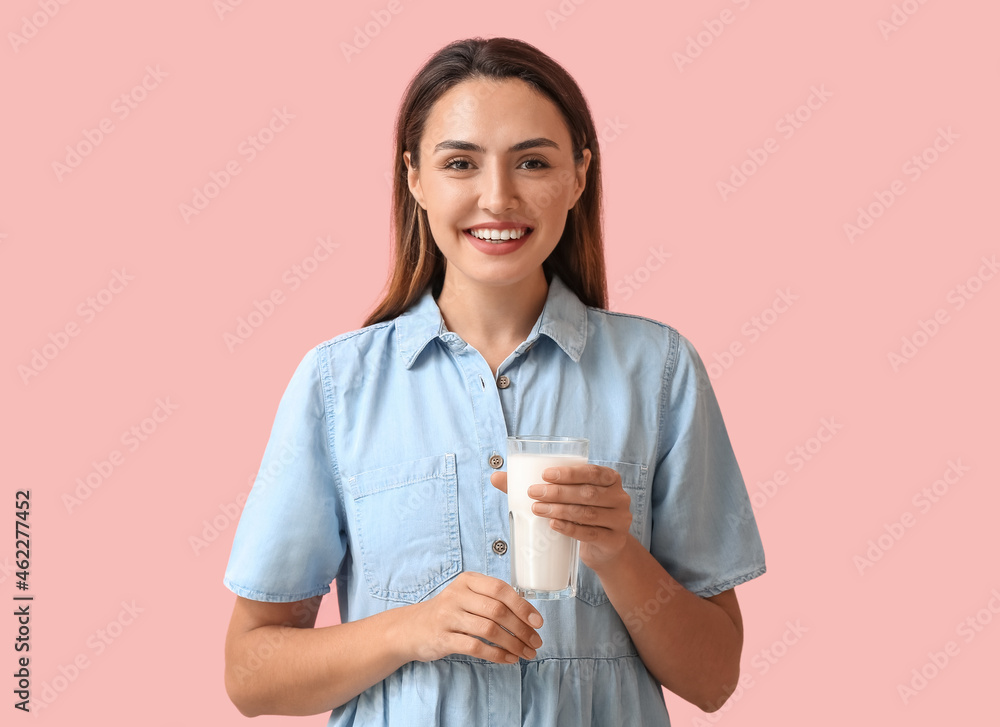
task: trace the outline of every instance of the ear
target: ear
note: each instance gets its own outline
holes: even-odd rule
[[[585,189],[587,172],[592,155],[590,150],[585,148],[582,152],[583,156],[582,162],[578,163],[575,168],[576,180],[577,187],[570,208],[574,206]]]
[[[407,178],[408,186],[413,196],[422,208],[426,209],[424,198],[420,183],[419,175],[419,171],[413,167],[410,162],[410,151],[403,152],[403,159],[407,169]]]

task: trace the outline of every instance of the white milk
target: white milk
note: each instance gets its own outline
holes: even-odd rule
[[[508,453],[507,485],[509,510],[512,515],[513,566],[517,587],[541,591],[558,591],[568,587],[573,549],[576,540],[553,530],[550,525],[550,518],[536,515],[531,510],[531,505],[537,501],[527,496],[527,489],[534,484],[544,483],[541,474],[546,468],[587,464],[587,457],[567,455]]]

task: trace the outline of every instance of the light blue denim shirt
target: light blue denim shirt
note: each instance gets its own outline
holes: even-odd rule
[[[343,623],[434,597],[461,571],[475,571],[509,582],[510,556],[503,546],[509,538],[506,496],[490,484],[491,457],[506,457],[507,435],[545,434],[588,438],[591,462],[615,468],[631,498],[632,533],[684,587],[705,598],[765,573],[764,553],[743,480],[705,367],[692,345],[673,328],[649,319],[588,307],[555,275],[541,314],[527,339],[500,364],[496,379],[482,355],[446,327],[430,290],[399,318],[340,335],[306,353],[282,396],[258,476],[240,519],[223,583],[239,596],[259,601],[288,602],[328,593],[335,580]],[[544,643],[534,659],[506,666],[463,655],[407,664],[330,714],[329,726],[600,727],[670,724],[660,686],[647,671],[627,631],[659,608],[654,602],[641,613],[618,614],[595,573],[581,562],[577,598],[533,602],[546,621],[539,631]]]

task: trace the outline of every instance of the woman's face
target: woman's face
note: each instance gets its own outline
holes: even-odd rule
[[[498,286],[513,284],[537,273],[562,236],[568,212],[582,193],[591,154],[585,148],[581,164],[574,165],[569,131],[556,105],[519,78],[496,81],[478,79],[462,82],[443,94],[431,110],[420,143],[419,171],[410,166],[410,151],[404,153],[411,193],[427,212],[433,238],[447,261],[445,283],[463,288],[470,284]],[[477,239],[476,235],[502,238],[491,241]]]

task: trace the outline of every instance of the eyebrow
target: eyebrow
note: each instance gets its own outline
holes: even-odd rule
[[[485,149],[478,145],[470,142],[457,140],[445,140],[434,147],[434,153],[443,150],[456,150],[485,153]],[[533,148],[542,147],[549,147],[559,150],[558,144],[552,140],[542,137],[538,137],[519,142],[508,149],[508,153],[518,152]]]

